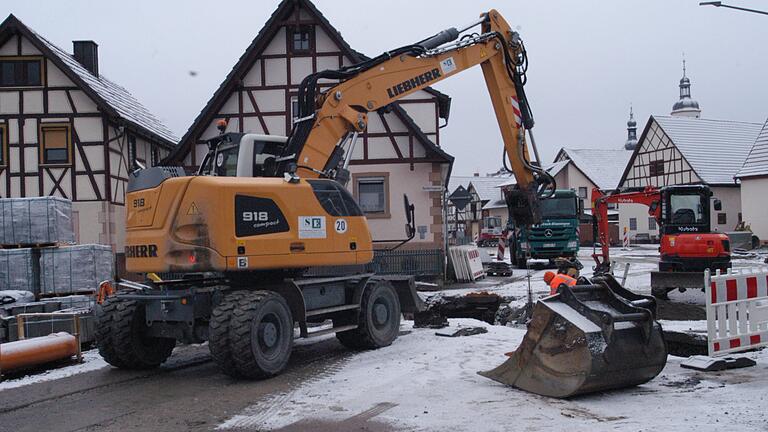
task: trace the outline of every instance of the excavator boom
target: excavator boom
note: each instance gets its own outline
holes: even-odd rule
[[[525,60],[525,51],[521,40],[497,11],[491,10],[481,18],[482,33],[464,38],[452,45],[439,46],[457,40],[459,33],[454,27],[417,44],[399,49],[353,67],[346,71],[327,71],[309,76],[303,81],[299,91],[300,117],[283,155],[296,165],[296,172],[303,177],[333,176],[341,157],[340,145],[345,143],[344,137],[349,133],[363,132],[368,124],[367,113],[378,110],[386,110],[389,105],[415,92],[481,64],[504,144],[506,158],[509,162],[509,168],[516,178],[519,192],[510,199],[513,213],[520,226],[540,222],[538,201],[544,187],[554,190],[554,180],[545,172],[531,163],[524,132],[534,126],[523,88]],[[318,78],[347,78],[323,94],[318,109],[314,97]],[[352,148],[345,148],[343,152],[350,153]]]

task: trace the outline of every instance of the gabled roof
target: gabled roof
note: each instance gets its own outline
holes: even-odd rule
[[[620,182],[624,182],[630,168],[641,148],[652,123],[655,121],[664,132],[701,180],[708,184],[734,184],[734,178],[742,167],[763,125],[759,123],[719,120],[674,116],[651,116]]]
[[[495,200],[501,197],[501,193],[499,186],[510,179],[510,176],[488,177],[474,177],[470,182],[470,188],[474,189],[481,201],[490,201]]]
[[[230,94],[239,83],[238,77],[246,73],[274,36],[276,27],[280,26],[283,19],[293,11],[293,7],[298,6],[305,8],[315,17],[331,39],[340,47],[343,54],[350,58],[354,64],[368,58],[354,49],[342,38],[340,33],[309,0],[282,0],[270,17],[229,73],[214,94],[195,119],[189,129],[181,139],[180,144],[166,159],[179,162],[194,144],[194,137],[198,136],[205,130],[215,114],[226,101]],[[394,113],[413,131],[415,136],[427,149],[452,165],[454,158],[430,140],[426,136],[398,103],[394,101],[391,105]],[[450,97],[430,87],[423,89],[438,98],[438,108],[441,118],[447,119],[450,106]]]
[[[556,161],[564,158],[568,159],[588,178],[599,188],[608,190],[615,189],[619,184],[628,162],[633,152],[623,149],[584,149],[562,148],[556,157]]]
[[[763,126],[743,165],[737,175],[738,178],[742,178],[754,176],[764,176],[768,175],[768,119]]]
[[[59,68],[62,72],[91,98],[103,112],[131,128],[134,132],[160,144],[168,148],[174,148],[178,140],[170,130],[131,95],[129,91],[100,74],[95,76],[78,62],[74,57],[22,23],[18,18],[11,14],[0,25],[0,44],[17,34],[22,35]]]

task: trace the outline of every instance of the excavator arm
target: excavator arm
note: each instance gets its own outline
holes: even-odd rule
[[[364,131],[368,123],[368,113],[378,110],[386,110],[390,104],[428,86],[458,74],[475,66],[481,65],[504,143],[505,159],[517,181],[518,191],[507,199],[517,224],[526,225],[540,222],[538,199],[555,189],[552,177],[543,170],[531,163],[524,132],[534,126],[523,88],[524,83],[525,51],[521,40],[497,11],[493,10],[480,16],[481,33],[469,34],[456,41],[461,31],[451,28],[421,42],[398,49],[339,71],[324,71],[308,76],[301,84],[298,95],[300,116],[285,148],[277,174],[297,173],[302,177],[326,177],[345,182],[348,175],[346,171],[357,134]],[[339,84],[318,96],[318,82],[322,79],[342,80]]]
[[[595,218],[598,231],[597,239],[601,246],[601,252],[592,255],[596,263],[595,273],[606,273],[610,271],[611,262],[610,259],[610,246],[608,212],[608,204],[614,203],[621,204],[643,204],[648,206],[648,212],[649,216],[654,217],[657,223],[661,225],[661,193],[659,189],[654,187],[649,186],[640,191],[603,193],[599,188],[594,188],[592,192],[592,205],[593,217]]]

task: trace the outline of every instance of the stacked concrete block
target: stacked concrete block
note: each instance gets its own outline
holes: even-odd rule
[[[5,290],[19,290],[28,291],[36,294],[39,293],[40,280],[39,277],[39,259],[40,255],[37,249],[23,248],[21,249],[0,249],[0,291]]]
[[[72,215],[72,204],[70,200],[54,197],[40,197],[36,198],[0,198],[0,245],[28,245],[49,244],[53,243],[62,244],[74,242],[74,233]]]
[[[102,281],[107,280],[112,280],[114,271],[113,266],[114,259],[111,247],[103,245],[89,244],[40,249],[40,295],[63,295],[75,293],[95,292]]]

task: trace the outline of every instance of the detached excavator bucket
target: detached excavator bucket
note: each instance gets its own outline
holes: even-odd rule
[[[660,326],[654,319],[655,302],[653,298],[632,294],[629,300],[610,289],[611,285],[621,286],[609,275],[593,281],[594,285],[561,286],[557,294],[539,301],[534,307],[528,330],[521,344],[506,362],[494,369],[479,374],[499,382],[541,395],[560,398],[565,398],[581,394],[639,385],[656,377],[666,365],[667,351]]]

